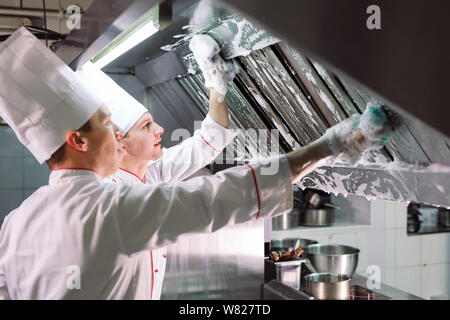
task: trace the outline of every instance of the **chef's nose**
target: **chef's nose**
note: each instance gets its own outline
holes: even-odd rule
[[[163,134],[164,130],[163,128],[156,123],[155,122],[156,127],[154,132],[155,136],[159,137],[160,136]]]

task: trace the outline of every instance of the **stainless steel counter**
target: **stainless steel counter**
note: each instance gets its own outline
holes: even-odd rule
[[[389,297],[393,300],[424,300],[424,299],[406,292],[387,285],[381,282],[381,289],[371,289],[375,292]],[[352,276],[351,285],[358,285],[367,288],[367,278],[356,274]]]

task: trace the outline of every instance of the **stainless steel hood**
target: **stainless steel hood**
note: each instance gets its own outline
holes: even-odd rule
[[[243,69],[232,86],[228,98],[232,119],[236,125],[244,129],[278,129],[280,133],[280,151],[286,152],[315,140],[330,126],[344,119],[353,113],[363,111],[367,101],[373,99],[380,100],[346,78],[331,73],[318,63],[291,49],[282,42],[260,50],[255,50],[249,55],[235,58]],[[337,193],[362,195],[368,198],[381,198],[395,200],[421,202],[449,207],[450,174],[449,166],[450,152],[448,138],[427,126],[417,119],[402,117],[402,123],[391,141],[381,152],[373,153],[365,163],[353,168],[345,165],[323,168],[312,173],[301,182],[301,186]],[[188,73],[171,80],[172,85],[179,84],[189,95],[199,109],[206,113],[208,102],[207,92],[203,86],[203,78],[199,72],[192,74]],[[148,77],[153,81],[158,78],[150,76],[152,62],[137,68],[137,75],[145,85]],[[195,68],[190,58],[181,54],[183,58],[178,63],[185,63],[186,70],[194,72]],[[154,84],[149,90],[151,97],[153,92],[162,91],[163,84]],[[173,103],[168,96],[167,105],[173,108]],[[176,53],[186,52],[184,48],[178,48]],[[163,57],[157,63],[163,62]]]
[[[387,101],[342,73],[338,74],[330,71],[317,61],[305,55],[257,28],[246,20],[238,16],[223,18],[220,24],[210,26],[207,30],[225,48],[223,57],[235,59],[243,69],[232,85],[228,99],[234,123],[244,129],[278,129],[280,133],[280,151],[286,152],[315,140],[329,127],[356,112],[362,112],[370,99],[392,106]],[[365,163],[353,168],[343,165],[325,168],[310,175],[302,181],[301,186],[321,189],[328,192],[359,195],[395,200],[421,202],[450,207],[449,189],[450,139],[398,107],[393,108],[402,115],[401,123],[394,137],[382,151],[372,154]],[[136,76],[149,88],[150,96],[155,92],[161,92],[164,85],[181,86],[205,115],[208,103],[207,92],[203,86],[203,79],[186,44],[180,40],[170,53],[136,67]],[[167,97],[167,109],[177,104]],[[250,38],[259,40],[253,42],[245,41]],[[234,31],[226,33],[224,29]]]

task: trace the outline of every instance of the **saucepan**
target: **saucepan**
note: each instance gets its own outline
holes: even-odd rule
[[[321,208],[319,209],[307,209],[301,212],[299,219],[299,225],[315,227],[329,226],[333,224],[334,222],[335,213],[334,208]]]
[[[300,209],[295,207],[294,207],[292,211],[291,212],[280,215],[272,219],[272,230],[286,230],[298,227],[299,223]]]
[[[332,273],[313,273],[305,276],[306,286],[306,292],[310,295],[318,299],[323,300],[344,300],[348,298],[350,294],[350,282],[351,278],[347,275]]]

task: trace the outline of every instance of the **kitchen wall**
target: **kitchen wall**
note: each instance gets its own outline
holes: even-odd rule
[[[48,183],[49,170],[46,164],[40,165],[33,157],[30,152],[23,147],[16,137],[12,129],[7,126],[0,126],[0,225],[3,221],[3,218],[11,211],[16,208],[30,195],[39,187]]]
[[[375,265],[380,266],[382,282],[386,284],[427,299],[450,299],[450,233],[446,233],[425,235],[407,236],[406,224],[407,220],[407,204],[395,201],[379,200],[374,200],[369,203],[370,211],[370,225],[366,226],[362,225],[350,227],[335,228],[331,231],[324,229],[310,229],[301,233],[302,237],[316,240],[323,244],[342,244],[356,247],[361,250],[357,273],[367,276],[366,272],[368,265]]]

